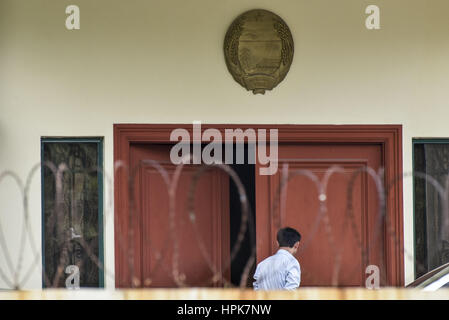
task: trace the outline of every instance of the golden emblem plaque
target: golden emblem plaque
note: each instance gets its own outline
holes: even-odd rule
[[[266,90],[271,90],[275,87],[284,79],[290,68],[293,59],[294,49],[293,39],[290,30],[284,21],[278,16],[270,11],[259,9],[255,9],[246,12],[237,17],[230,26],[226,34],[224,44],[224,53],[227,66],[234,79],[241,85],[255,94],[259,93],[264,94]]]

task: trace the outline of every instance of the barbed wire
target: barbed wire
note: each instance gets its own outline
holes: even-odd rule
[[[172,174],[167,171],[163,162],[149,159],[141,161],[135,168],[129,168],[124,162],[115,162],[114,167],[114,174],[123,169],[128,177],[129,194],[128,239],[124,239],[122,234],[114,234],[122,251],[126,250],[128,267],[130,272],[130,287],[151,287],[157,271],[162,269],[169,274],[177,287],[185,287],[200,284],[190,283],[185,273],[181,272],[179,237],[176,226],[181,214],[186,214],[195,236],[194,240],[212,276],[200,285],[211,285],[234,286],[224,275],[230,268],[241,248],[246,234],[252,239],[256,236],[254,216],[244,185],[235,170],[230,166],[225,164],[197,165],[187,192],[187,205],[183,208],[176,207],[176,199],[180,178],[186,165],[182,164],[176,166]],[[396,184],[410,177],[421,179],[432,186],[437,193],[441,204],[442,223],[439,235],[441,239],[449,240],[449,213],[448,209],[449,175],[445,180],[444,187],[433,177],[425,173],[418,172],[406,173],[386,182],[382,168],[377,171],[365,166],[353,171],[349,176],[344,167],[332,166],[326,170],[321,178],[310,170],[304,169],[291,170],[285,162],[280,168],[280,179],[275,191],[270,212],[272,216],[275,229],[282,228],[287,209],[288,185],[298,177],[305,177],[316,187],[318,207],[311,229],[307,231],[308,236],[302,241],[299,254],[308,249],[322,224],[333,258],[331,285],[339,287],[344,247],[337,245],[335,229],[328,211],[328,183],[333,176],[338,174],[347,176],[346,209],[341,231],[344,235],[349,227],[352,231],[355,244],[362,254],[361,260],[363,265],[367,266],[372,247],[382,240],[382,235],[389,237],[396,247],[400,248],[405,258],[418,264],[413,254],[400,246],[402,240],[386,217],[387,199]],[[70,230],[64,229],[64,208],[63,210],[64,193],[68,191],[63,182],[63,175],[71,171],[65,163],[57,166],[47,161],[34,165],[28,174],[24,183],[17,173],[7,170],[0,174],[0,184],[8,178],[14,182],[19,190],[22,203],[22,226],[17,232],[19,238],[17,262],[14,263],[2,223],[7,217],[15,213],[2,211],[0,218],[0,248],[4,263],[0,264],[0,278],[7,288],[17,290],[25,287],[34,272],[42,271],[45,288],[59,287],[69,260],[69,247],[73,239]],[[220,267],[215,264],[206,247],[206,242],[201,236],[195,205],[195,192],[201,177],[212,170],[217,170],[228,176],[237,190],[240,202],[241,218],[236,241],[230,249],[229,259]],[[137,231],[133,227],[142,225],[142,215],[137,204],[136,180],[141,169],[149,166],[156,170],[163,180],[168,196],[168,233],[162,247],[156,247],[147,231],[142,233],[143,245],[157,257],[156,262],[149,270],[144,280],[137,277],[135,268],[136,254],[133,240]],[[54,210],[48,218],[50,230],[56,230],[59,255],[56,270],[52,279],[42,270],[40,263],[42,252],[31,227],[29,203],[31,186],[37,172],[46,168],[54,178],[55,194]],[[378,205],[373,241],[364,242],[357,226],[353,205],[355,183],[358,177],[369,178],[375,183]],[[102,214],[104,223],[99,228],[106,226],[113,212],[112,177],[100,167],[94,167],[76,172],[85,174],[100,173],[104,176],[104,191],[107,195]],[[86,257],[110,280],[115,280],[115,274],[108,269],[86,241],[82,237],[76,240]],[[250,253],[244,265],[238,287],[245,287],[256,260],[256,243],[251,243]],[[165,258],[169,251],[172,244],[171,266],[167,264]],[[25,259],[26,245],[31,249],[32,259]],[[387,273],[381,273],[383,283],[387,283]],[[313,276],[312,270],[303,270],[304,275]],[[351,273],[360,269],[360,265],[355,265],[353,270],[345,271]],[[29,267],[24,265],[25,260],[30,262]],[[381,269],[385,270],[386,266],[381,264]]]

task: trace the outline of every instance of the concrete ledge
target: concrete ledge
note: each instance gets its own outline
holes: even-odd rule
[[[187,289],[133,289],[119,290],[85,289],[78,290],[56,289],[21,291],[0,291],[0,300],[99,300],[202,300],[419,300],[426,299],[449,300],[449,289],[444,289],[434,292],[427,292],[415,289],[406,289],[388,288],[377,290],[369,290],[361,288],[349,288],[345,289],[333,288],[304,288],[293,291],[268,291],[264,292],[260,291],[232,289],[189,288]]]

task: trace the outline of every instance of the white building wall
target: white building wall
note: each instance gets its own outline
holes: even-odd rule
[[[0,0],[0,170],[13,170],[24,180],[32,167],[40,161],[40,136],[104,136],[105,170],[113,172],[113,123],[190,123],[194,120],[210,123],[349,124],[403,124],[403,165],[405,173],[412,170],[412,137],[449,137],[449,18],[449,2],[445,0],[359,0],[276,0],[188,0],[132,0]],[[244,11],[262,7],[280,15],[290,27],[295,43],[295,55],[291,69],[285,80],[271,92],[256,96],[240,87],[232,78],[225,65],[222,47],[226,30],[235,17]],[[10,178],[0,183],[0,222],[14,261],[18,261],[19,241],[22,218],[20,197]],[[29,200],[32,231],[39,247],[41,234],[40,176],[38,171],[32,183]],[[412,180],[404,181],[404,219],[405,249],[413,255],[413,223]],[[105,267],[114,272],[113,208],[109,206],[105,226]],[[78,4],[81,11],[81,30],[69,31],[65,28],[65,7],[70,4]],[[381,29],[372,31],[365,29],[365,7],[376,3],[381,9]],[[25,284],[25,288],[41,288],[40,266]],[[413,261],[405,256],[406,282],[413,280]],[[24,268],[32,263],[31,252],[27,244]],[[106,277],[106,287],[114,287],[114,279]],[[4,258],[0,255],[0,269],[7,271]],[[106,204],[111,200],[106,192]],[[6,286],[0,279],[0,288]]]

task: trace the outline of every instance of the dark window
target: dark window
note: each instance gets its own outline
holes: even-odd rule
[[[444,233],[443,226],[445,222],[449,217],[444,217],[443,204],[439,193],[431,181],[432,177],[444,189],[446,185],[446,181],[449,171],[449,140],[421,140],[417,139],[413,141],[414,167],[414,222],[415,244],[415,279],[430,271],[448,262],[449,262],[449,243],[447,237]],[[423,177],[424,174],[427,178]]]
[[[42,174],[42,222],[43,268],[43,287],[66,287],[66,280],[74,273],[73,269],[79,269],[79,281],[80,287],[103,287],[104,282],[102,267],[103,261],[102,200],[103,190],[103,172],[102,155],[103,145],[102,138],[76,139],[63,138],[59,139],[43,138],[41,142]],[[65,166],[60,175],[56,173]]]

